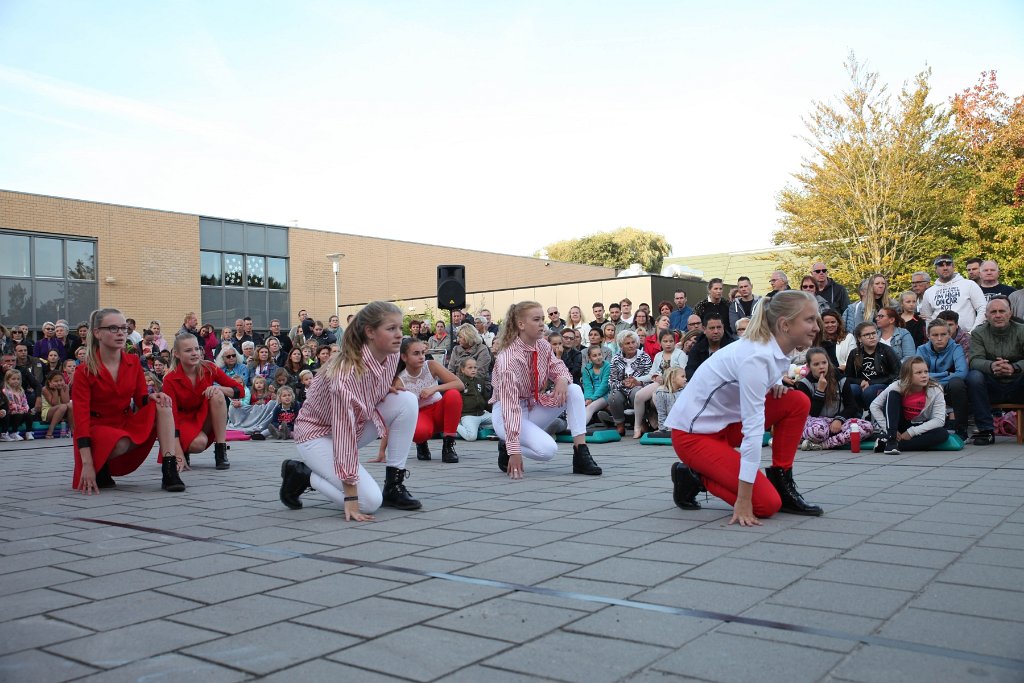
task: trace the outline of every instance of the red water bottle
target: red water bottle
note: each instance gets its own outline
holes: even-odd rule
[[[860,453],[861,447],[861,431],[858,423],[854,422],[851,426],[851,440],[850,445],[851,453]]]

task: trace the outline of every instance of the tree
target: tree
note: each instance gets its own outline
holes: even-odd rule
[[[955,127],[966,149],[962,180],[965,189],[959,225],[952,231],[960,239],[956,254],[963,258],[978,257],[995,259],[1000,265],[1003,281],[1024,284],[1024,95],[1012,100],[999,89],[995,71],[984,71],[974,86],[951,98]]]
[[[811,114],[804,122],[809,134],[803,138],[812,150],[794,179],[778,196],[782,227],[773,234],[774,243],[794,245],[794,251],[776,257],[785,269],[806,273],[810,262],[820,259],[828,263],[834,278],[854,287],[874,271],[887,275],[897,287],[907,284],[911,272],[928,266],[935,254],[952,249],[951,228],[956,222],[959,207],[957,177],[960,149],[947,112],[928,102],[930,69],[919,73],[910,85],[904,84],[894,104],[876,73],[865,70],[852,53],[845,64],[852,84],[836,104],[815,101]]]
[[[671,253],[671,246],[664,235],[658,233],[645,231],[630,227],[624,227],[613,231],[599,232],[576,239],[564,240],[550,244],[534,255],[546,252],[548,257],[553,260],[625,269],[634,263],[639,263],[648,272],[659,272],[665,257]]]

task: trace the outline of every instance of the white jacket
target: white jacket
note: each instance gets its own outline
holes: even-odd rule
[[[959,316],[959,327],[969,332],[985,321],[986,298],[979,285],[975,282],[964,278],[957,272],[947,284],[938,281],[925,291],[920,306],[920,314],[926,323],[934,319],[939,311],[954,310]]]
[[[937,428],[944,428],[946,421],[946,408],[944,392],[941,386],[929,386],[926,391],[926,403],[921,413],[912,421],[912,425],[907,429],[907,433],[912,437]],[[887,430],[887,422],[885,409],[887,396],[894,391],[898,391],[900,381],[896,381],[891,384],[876,397],[871,404],[870,411],[873,423],[879,427],[879,433],[884,435]]]

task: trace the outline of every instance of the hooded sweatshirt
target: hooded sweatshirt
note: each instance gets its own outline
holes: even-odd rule
[[[944,387],[955,377],[966,381],[968,369],[965,353],[958,344],[950,340],[946,347],[941,351],[936,351],[930,342],[923,344],[917,348],[916,353],[927,363],[930,377]]]
[[[986,298],[979,285],[973,281],[963,278],[958,272],[946,283],[938,281],[926,290],[922,299],[920,313],[926,322],[933,320],[939,311],[954,310],[959,316],[959,326],[964,329],[970,331],[985,321]]]

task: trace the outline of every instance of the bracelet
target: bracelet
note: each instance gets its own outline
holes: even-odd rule
[[[359,500],[358,496],[345,496],[344,498],[344,502],[350,502],[357,501]]]

